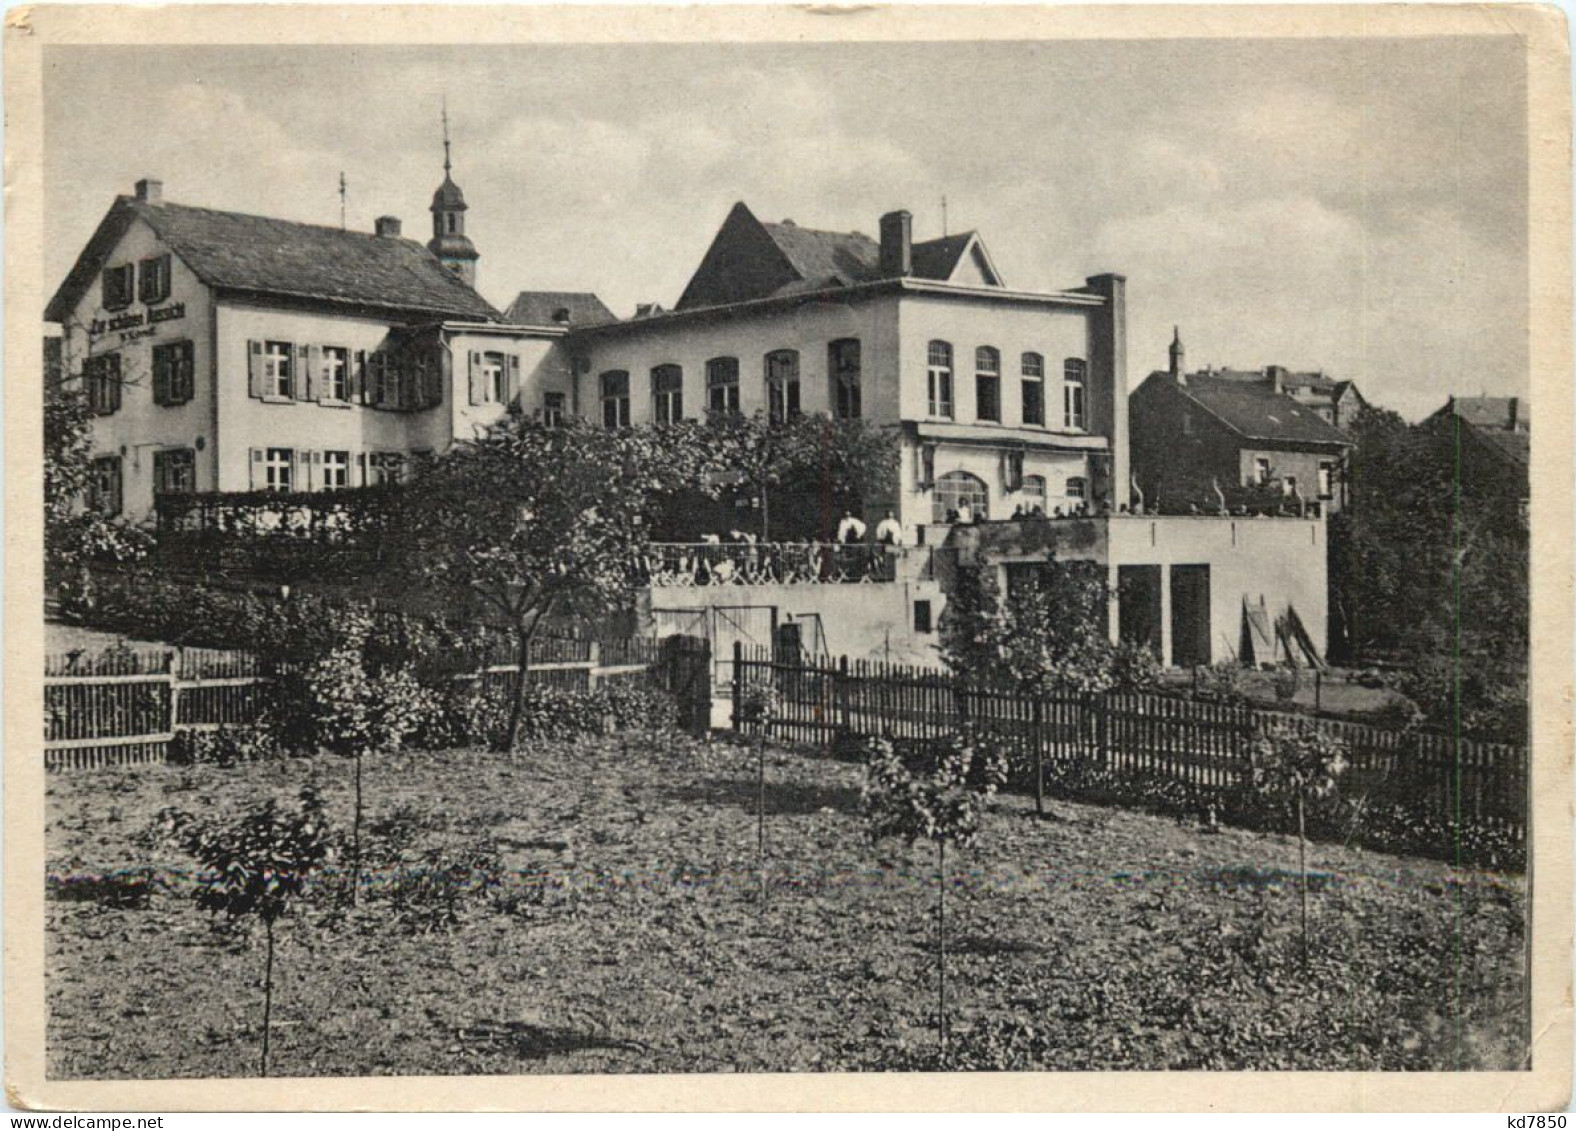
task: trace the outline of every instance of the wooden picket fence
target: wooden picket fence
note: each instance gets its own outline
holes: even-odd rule
[[[766,650],[737,647],[733,703],[747,683],[767,680],[778,688],[780,707],[769,728],[773,735],[794,743],[829,744],[840,735],[936,739],[967,723],[1006,740],[1021,765],[1033,767],[1025,786],[1040,791],[1047,772],[1077,764],[1097,768],[1114,781],[1161,781],[1177,784],[1204,802],[1247,784],[1254,741],[1277,723],[1296,722],[1339,737],[1347,746],[1349,767],[1339,782],[1342,791],[1369,804],[1396,802],[1452,825],[1466,820],[1495,828],[1524,843],[1529,781],[1528,748],[1418,730],[1402,731],[1345,721],[1143,693],[1063,694],[1038,698],[971,684],[936,670],[873,662],[776,657]]]
[[[256,656],[244,652],[189,648],[140,647],[90,655],[79,652],[46,655],[44,764],[50,771],[164,763],[177,730],[207,730],[253,723],[259,718],[271,682]],[[645,639],[582,641],[548,638],[534,645],[527,671],[530,681],[573,690],[590,690],[610,682],[653,679],[676,695],[682,691],[662,660],[661,642]],[[513,683],[521,669],[516,663],[494,663],[475,671],[455,673],[454,680]]]

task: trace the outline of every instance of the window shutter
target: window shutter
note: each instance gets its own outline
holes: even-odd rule
[[[264,463],[265,452],[260,448],[250,448],[250,465],[249,485],[252,490],[259,490],[266,486]]]
[[[426,369],[427,387],[424,391],[424,407],[437,407],[443,403],[444,367],[442,353],[436,353],[429,357]]]
[[[118,411],[121,406],[122,385],[121,376],[121,358],[118,352],[107,356],[107,366],[109,374],[109,412]]]
[[[367,475],[367,456],[365,452],[355,454],[355,486],[366,486],[368,482]],[[347,475],[351,474],[347,469]]]
[[[327,382],[323,378],[324,352],[320,345],[310,345],[308,349],[308,363],[306,371],[307,398],[321,404],[324,400]]]
[[[160,451],[153,453],[154,490],[156,495],[167,490],[168,482],[168,460],[165,452]]]
[[[262,342],[253,340],[248,342],[249,395],[254,398],[262,398],[265,394],[265,371]]]
[[[153,364],[152,385],[152,393],[155,404],[164,405],[173,403],[171,391],[171,351],[166,347],[154,348],[152,355]]]
[[[468,355],[469,402],[472,406],[484,403],[485,393],[482,387],[482,373],[479,354],[472,350]]]
[[[310,454],[305,450],[296,448],[292,457],[293,468],[292,481],[292,489],[296,491],[313,491]]]
[[[122,513],[124,500],[123,485],[123,457],[116,457],[112,464],[112,470],[110,500],[110,515],[116,515]]]
[[[520,391],[520,359],[518,354],[510,354],[507,359],[506,397],[505,404],[512,404],[518,396]]]
[[[366,350],[357,350],[350,356],[349,363],[350,371],[347,377],[347,400],[352,403],[359,403],[363,400],[366,362]]]
[[[292,392],[297,400],[312,400],[312,388],[316,381],[316,375],[313,371],[312,363],[316,348],[303,345],[296,347],[295,354],[296,359],[292,375]]]

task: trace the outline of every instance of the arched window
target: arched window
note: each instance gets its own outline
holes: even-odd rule
[[[975,475],[962,471],[954,471],[941,476],[936,482],[933,501],[933,521],[939,523],[963,520],[988,518],[989,493],[985,482]]]
[[[837,417],[841,419],[858,419],[862,413],[862,371],[861,344],[858,339],[849,338],[832,341],[828,348],[828,371],[832,384],[833,402]]]
[[[707,361],[706,366],[709,411],[715,414],[738,414],[740,409],[739,367],[737,357],[717,357]]]
[[[653,402],[653,419],[659,424],[677,423],[683,419],[682,395],[682,368],[675,364],[665,364],[654,367],[651,371],[651,379]]]
[[[1000,355],[998,350],[990,346],[981,346],[976,349],[976,419],[983,421],[999,422],[1001,418],[1000,375]]]
[[[1029,475],[1024,477],[1020,490],[1025,510],[1031,512],[1037,507],[1041,513],[1044,513],[1047,495],[1047,485],[1045,477],[1038,475]]]
[[[1042,355],[1033,351],[1023,353],[1021,359],[1022,393],[1022,422],[1026,425],[1044,426],[1045,421],[1044,376],[1044,360]]]
[[[780,424],[800,415],[801,409],[800,395],[799,355],[796,350],[776,350],[765,355],[765,374],[768,397],[769,416],[771,423]]]
[[[945,341],[933,340],[928,343],[928,414],[936,417],[953,418],[953,359],[952,346]]]
[[[1087,427],[1086,410],[1086,386],[1087,364],[1082,358],[1067,358],[1064,363],[1064,424],[1067,429],[1081,431]]]

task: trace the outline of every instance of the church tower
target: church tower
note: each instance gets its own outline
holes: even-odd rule
[[[433,237],[427,246],[442,263],[474,290],[476,284],[478,252],[465,232],[465,214],[467,207],[461,190],[451,177],[450,142],[446,106],[443,113],[444,179],[434,195],[430,209],[433,217]]]
[[[1174,334],[1173,341],[1170,346],[1170,375],[1179,384],[1186,384],[1185,355],[1185,349],[1180,338],[1179,327],[1174,327]]]

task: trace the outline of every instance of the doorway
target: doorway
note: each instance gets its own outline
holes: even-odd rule
[[[1170,570],[1172,667],[1191,667],[1211,664],[1210,569],[1209,565],[1171,565]]]

